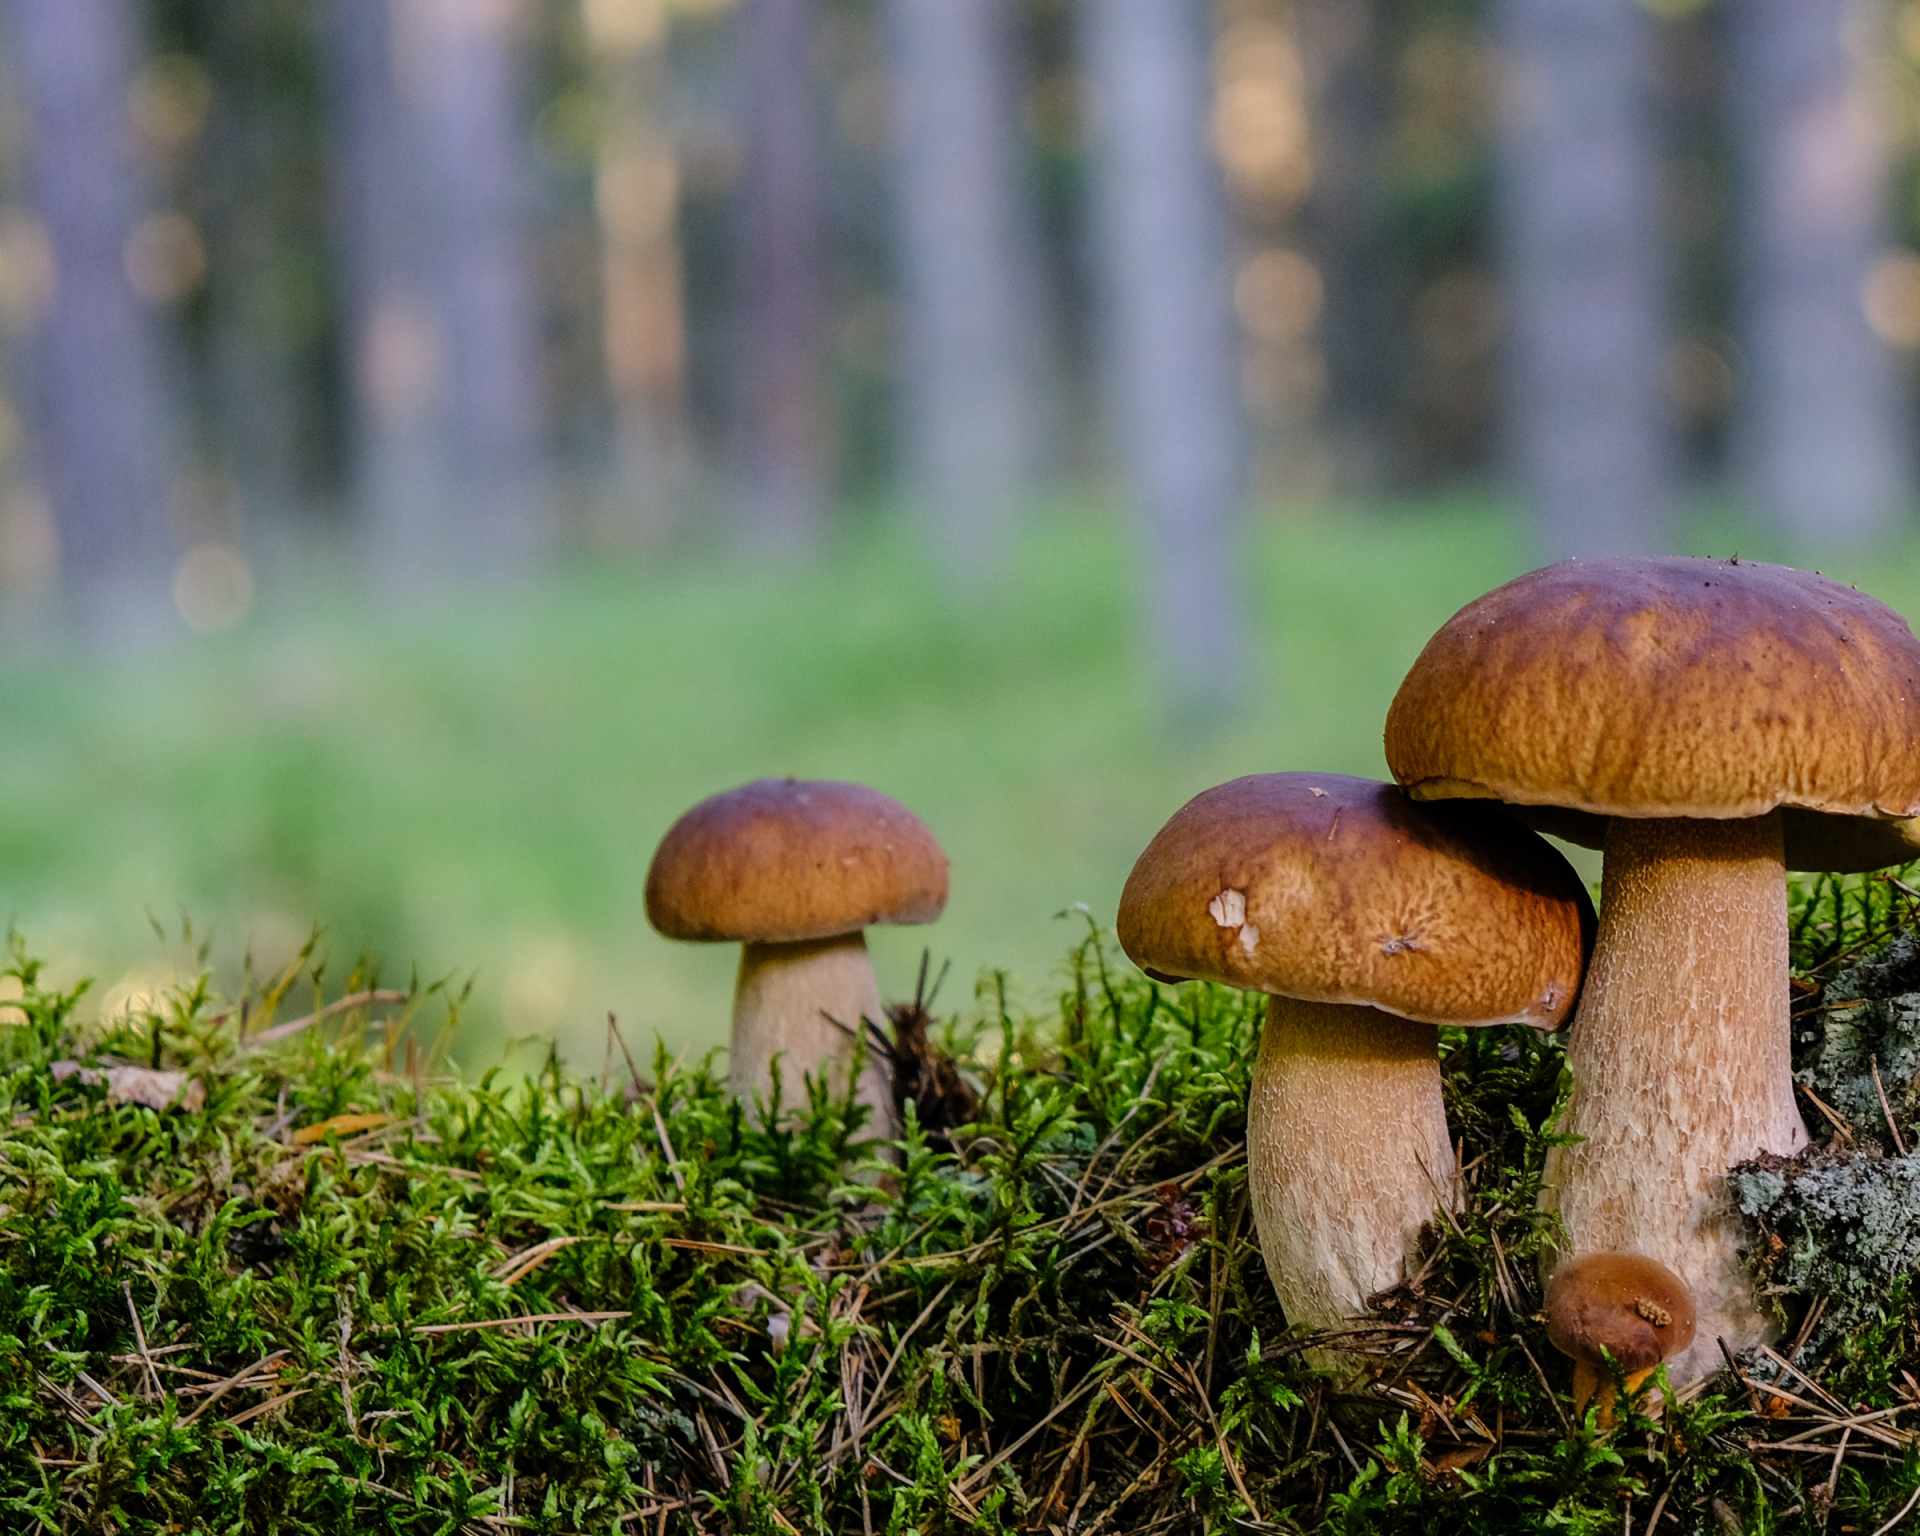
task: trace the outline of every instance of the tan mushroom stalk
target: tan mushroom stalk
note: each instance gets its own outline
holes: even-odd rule
[[[1492,798],[1515,804],[1540,827],[1606,849],[1599,932],[1569,1049],[1575,1088],[1564,1128],[1583,1140],[1550,1153],[1544,1202],[1564,1220],[1571,1253],[1638,1250],[1670,1266],[1690,1286],[1699,1312],[1698,1336],[1670,1366],[1682,1383],[1719,1367],[1719,1338],[1736,1350],[1765,1341],[1776,1331],[1739,1256],[1740,1230],[1723,1188],[1727,1168],[1762,1153],[1792,1154],[1807,1141],[1790,1077],[1785,868],[1866,869],[1914,857],[1913,828],[1901,820],[1920,812],[1920,645],[1900,616],[1850,588],[1798,570],[1739,562],[1650,559],[1568,562],[1534,572],[1468,605],[1433,637],[1405,680],[1387,716],[1386,753],[1395,776],[1417,799]]]
[[[1637,1253],[1596,1253],[1569,1260],[1557,1269],[1546,1298],[1547,1332],[1554,1347],[1573,1361],[1572,1395],[1576,1411],[1584,1415],[1590,1401],[1595,1405],[1598,1428],[1607,1429],[1613,1425],[1616,1391],[1608,1360],[1622,1373],[1627,1391],[1635,1392],[1662,1362],[1684,1352],[1695,1341],[1696,1321],[1693,1299],[1682,1279],[1660,1262]]]
[[[1391,786],[1332,774],[1275,774],[1246,777],[1201,793],[1164,826],[1133,866],[1116,921],[1122,947],[1140,967],[1162,980],[1204,979],[1272,995],[1247,1110],[1250,1195],[1267,1268],[1292,1326],[1332,1331],[1365,1311],[1369,1297],[1401,1280],[1424,1223],[1455,1199],[1456,1164],[1444,1113],[1433,1026],[1520,1022],[1551,1030],[1567,1016],[1579,988],[1592,911],[1574,871],[1542,840],[1496,808],[1419,806]]]
[[[929,923],[943,911],[948,887],[948,860],[927,828],[900,803],[863,785],[770,778],[709,798],[685,813],[663,838],[648,875],[645,901],[652,926],[670,938],[744,945],[735,990],[729,1064],[733,1093],[748,1102],[770,1096],[778,1060],[781,1110],[804,1105],[806,1076],[828,1074],[835,1091],[847,1090],[859,1032],[885,1019],[863,933],[877,923]],[[898,1133],[898,1118],[887,1061],[869,1046],[854,1094],[871,1111],[868,1128],[883,1138]]]

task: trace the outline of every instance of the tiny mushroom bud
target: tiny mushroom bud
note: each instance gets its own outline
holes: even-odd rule
[[[1568,1049],[1574,1089],[1563,1128],[1575,1139],[1549,1151],[1541,1203],[1563,1221],[1571,1253],[1634,1249],[1664,1261],[1689,1283],[1701,1314],[1698,1338],[1669,1368],[1680,1384],[1719,1368],[1719,1339],[1737,1351],[1772,1338],[1778,1327],[1740,1256],[1741,1228],[1723,1183],[1728,1168],[1762,1154],[1791,1155],[1807,1142],[1790,1070],[1786,869],[1863,870],[1913,859],[1920,845],[1920,644],[1903,618],[1872,598],[1813,573],[1747,562],[1669,558],[1568,561],[1528,574],[1467,605],[1431,639],[1402,684],[1387,716],[1384,748],[1395,776],[1417,800],[1505,800],[1541,830],[1606,850],[1599,934]]]
[[[1555,1029],[1573,1008],[1592,925],[1591,906],[1575,873],[1547,843],[1497,807],[1420,806],[1389,784],[1329,774],[1254,774],[1204,792],[1175,814],[1139,857],[1122,894],[1116,926],[1125,953],[1157,980],[1205,979],[1271,995],[1247,1112],[1250,1197],[1269,1274],[1292,1326],[1333,1330],[1365,1311],[1370,1296],[1401,1281],[1424,1223],[1455,1199],[1456,1165],[1444,1113],[1433,1026],[1520,1023]],[[1315,1362],[1339,1371],[1339,1355],[1320,1352]]]
[[[858,1034],[885,1018],[862,930],[878,923],[930,923],[944,909],[948,886],[948,859],[924,824],[900,803],[872,789],[850,783],[767,779],[709,798],[685,813],[665,835],[648,874],[645,901],[652,926],[672,939],[742,943],[730,1048],[730,1078],[735,1095],[748,1101],[771,1092],[775,1059],[780,1059],[781,1109],[804,1103],[803,1076],[840,1070],[842,1092]],[[883,1137],[898,1133],[898,1119],[887,1063],[870,1051],[855,1094],[871,1113],[870,1127]]]
[[[1563,1263],[1556,1271],[1546,1297],[1547,1334],[1555,1347],[1573,1361],[1573,1395],[1576,1411],[1584,1414],[1589,1401],[1595,1401],[1599,1426],[1604,1429],[1613,1423],[1615,1388],[1605,1363],[1609,1358],[1619,1367],[1629,1391],[1634,1391],[1659,1364],[1685,1351],[1695,1338],[1696,1322],[1692,1294],[1679,1276],[1658,1261],[1632,1252],[1589,1253]]]

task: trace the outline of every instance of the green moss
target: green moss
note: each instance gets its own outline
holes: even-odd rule
[[[12,1531],[591,1532],[1495,1532],[1644,1530],[1655,1511],[1675,1530],[1873,1531],[1920,1485],[1920,1461],[1861,1430],[1844,1443],[1818,1419],[1756,1416],[1745,1389],[1721,1380],[1651,1424],[1632,1412],[1612,1439],[1569,1420],[1564,1375],[1537,1322],[1538,1178],[1564,1067],[1558,1043],[1521,1030],[1444,1037],[1448,1104],[1463,1142],[1468,1198],[1413,1281],[1381,1299],[1370,1385],[1340,1391],[1304,1371],[1252,1241],[1240,1142],[1258,1002],[1211,987],[1158,988],[1117,965],[1096,934],[1076,948],[1057,1008],[1021,1017],[990,983],[974,1020],[933,1030],[977,1098],[966,1124],[909,1122],[898,1166],[861,1165],[861,1128],[824,1095],[798,1125],[772,1132],[732,1105],[711,1069],[666,1056],[586,1081],[552,1063],[530,1079],[437,1080],[414,1045],[458,1000],[430,993],[397,1008],[346,1008],[258,1051],[197,987],[121,1024],[97,1029],[22,956],[12,968],[23,994],[0,1028],[0,1529]],[[1801,1359],[1868,1413],[1905,1403],[1899,1372],[1920,1366],[1905,1290],[1885,1285],[1869,1341]],[[159,1067],[198,1084],[198,1107],[151,1108],[101,1079],[51,1071],[63,1059]],[[366,980],[292,978],[246,1008],[247,1034]],[[1773,1211],[1789,1186],[1753,1182]]]

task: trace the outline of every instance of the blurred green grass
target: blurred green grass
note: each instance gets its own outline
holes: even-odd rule
[[[367,951],[395,974],[472,973],[476,984],[463,1060],[492,1060],[504,1036],[546,1035],[597,1065],[608,1009],[631,1034],[700,1049],[723,1037],[735,950],[664,942],[646,926],[642,887],[650,852],[672,818],[700,796],[766,773],[857,778],[897,795],[926,818],[953,857],[952,904],[940,924],[873,936],[884,992],[906,992],[922,946],[955,967],[945,1002],[962,1002],[983,969],[1005,967],[1022,996],[1046,992],[1073,934],[1053,917],[1077,901],[1107,922],[1131,859],[1164,818],[1200,788],[1240,773],[1298,767],[1381,775],[1380,727],[1392,690],[1428,635],[1465,600],[1537,563],[1516,520],[1474,502],[1411,509],[1274,513],[1256,529],[1242,574],[1256,630],[1244,718],[1209,734],[1167,725],[1138,617],[1141,570],[1124,532],[1063,510],[1028,537],[1003,588],[966,605],[944,601],[937,573],[904,542],[847,543],[818,565],[770,569],[721,560],[583,564],[531,586],[401,604],[347,587],[275,595],[239,631],[131,666],[11,664],[0,676],[0,911],[52,957],[58,975],[95,974],[107,1009],[191,964],[180,915],[212,939],[216,968],[280,964],[317,923],[339,964]],[[1920,544],[1826,564],[1907,613],[1920,612]],[[1697,553],[1768,553],[1709,523],[1687,541]]]

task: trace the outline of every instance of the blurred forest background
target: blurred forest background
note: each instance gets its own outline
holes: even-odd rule
[[[0,0],[0,913],[117,1007],[176,971],[207,932],[220,969],[281,964],[318,922],[334,954],[477,976],[472,1056],[533,1032],[597,1053],[605,1009],[683,1046],[719,1038],[734,952],[668,944],[646,928],[641,881],[656,838],[693,799],[764,773],[860,778],[912,804],[954,855],[953,908],[939,927],[875,936],[886,986],[905,991],[921,944],[957,963],[950,1003],[989,965],[1044,991],[1076,900],[1105,920],[1134,852],[1187,795],[1236,772],[1314,766],[1377,774],[1384,706],[1425,636],[1463,601],[1547,557],[1627,550],[1786,555],[1920,610],[1913,488],[1920,320],[1920,0],[332,0]]]

